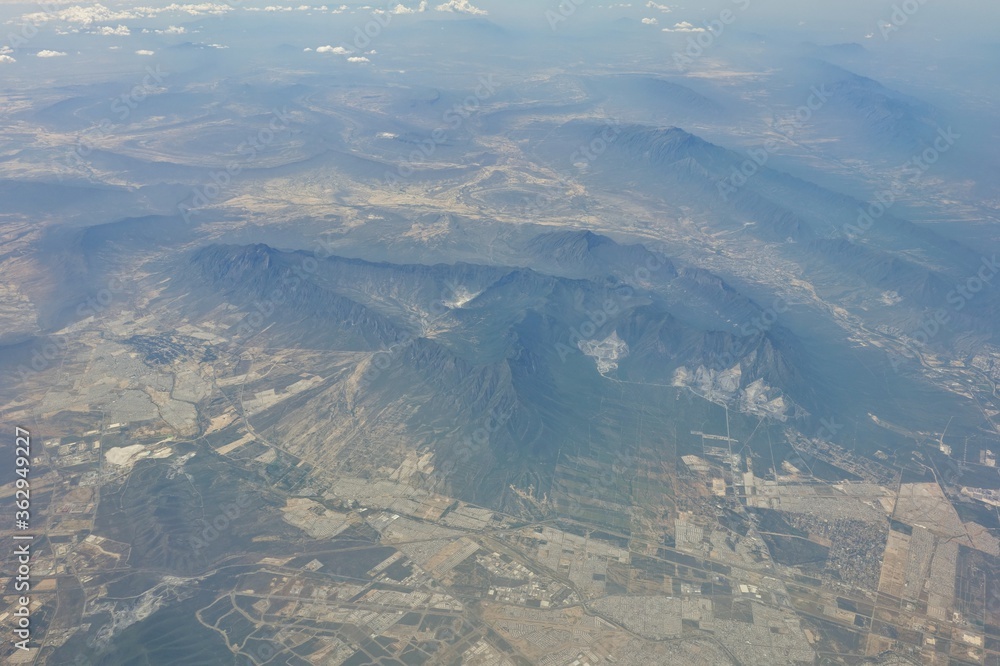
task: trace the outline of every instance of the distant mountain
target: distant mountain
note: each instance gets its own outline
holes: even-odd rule
[[[619,75],[585,79],[583,83],[592,94],[599,97],[612,109],[614,114],[627,118],[656,122],[683,123],[714,120],[718,121],[726,116],[726,107],[718,101],[695,90],[688,86],[657,77],[644,75]]]
[[[660,200],[672,206],[700,212],[716,232],[746,234],[769,244],[800,267],[809,280],[841,290],[853,280],[871,290],[873,298],[886,289],[906,296],[909,313],[898,325],[909,328],[918,313],[948,307],[947,296],[981,264],[981,257],[968,247],[882,209],[828,189],[755,162],[752,157],[722,148],[676,127],[656,127],[632,124],[622,126],[600,155],[576,176],[591,187]],[[551,159],[557,145],[586,145],[607,135],[607,127],[595,121],[574,121],[560,125],[535,149],[543,159]],[[994,315],[1000,312],[1000,296],[992,291],[974,299],[957,317],[980,331],[995,334]],[[936,345],[946,343],[947,333],[934,340]],[[866,220],[864,212],[874,210],[876,215]],[[741,170],[751,175],[740,178]]]
[[[588,401],[605,393],[616,394],[620,382],[705,391],[711,399],[731,402],[734,409],[759,409],[751,402],[765,396],[775,419],[801,418],[819,407],[812,385],[816,382],[792,334],[782,329],[734,331],[706,328],[672,312],[664,294],[697,289],[717,307],[753,307],[750,301],[704,271],[677,269],[663,257],[661,270],[646,288],[598,276],[603,265],[613,272],[656,255],[640,245],[624,245],[587,231],[544,234],[534,244],[537,255],[581,277],[550,275],[532,269],[460,264],[449,265],[389,264],[279,250],[264,245],[203,247],[192,254],[162,298],[162,304],[195,321],[223,322],[232,340],[239,345],[388,354],[389,363],[362,362],[368,368],[354,380],[355,402],[389,422],[405,423],[411,449],[432,451],[440,467],[426,482],[444,485],[459,495],[490,504],[505,495],[508,482],[543,489],[551,483],[558,452],[575,445],[576,424],[585,423]],[[318,409],[328,391],[324,388],[288,413],[256,415],[262,425],[298,443],[297,410]],[[468,455],[468,447],[474,447],[476,466],[446,466],[443,462]],[[490,419],[499,421],[484,440],[473,436]]]
[[[191,289],[191,294],[204,294],[200,300],[213,304],[221,300],[245,306],[253,313],[269,319],[267,337],[281,340],[283,345],[316,346],[348,350],[377,348],[389,345],[404,335],[405,329],[388,318],[308,278],[304,262],[311,258],[304,253],[283,253],[260,244],[245,247],[227,246],[211,246],[198,251],[191,258],[193,273],[184,286]],[[259,331],[255,326],[236,328],[235,334],[241,338],[254,337]]]
[[[895,291],[901,296],[918,304],[945,303],[948,292],[953,288],[943,276],[936,272],[909,260],[865,247],[845,239],[816,241],[812,246],[822,256],[827,258],[841,270],[848,270],[862,278],[865,282],[878,289]]]
[[[641,270],[648,272],[653,268],[659,280],[677,277],[677,271],[670,259],[652,252],[640,244],[621,245],[606,236],[596,234],[588,230],[576,231],[559,231],[540,234],[524,244],[523,251],[529,253],[552,269],[558,269],[573,277],[595,277],[614,274],[623,277]]]
[[[854,142],[867,142],[869,146],[898,152],[903,158],[911,156],[931,145],[937,135],[938,129],[948,124],[940,111],[924,101],[891,89],[876,80],[855,73],[820,59],[807,59],[803,81],[809,81],[809,86],[823,86],[830,95],[823,107],[824,132],[849,136]]]
[[[783,241],[788,238],[804,240],[816,235],[810,225],[794,211],[769,198],[758,182],[749,187],[733,188],[733,194],[723,198],[719,187],[742,167],[748,158],[713,144],[677,127],[661,127],[633,124],[624,125],[609,132],[607,126],[591,121],[571,121],[558,128],[546,143],[536,149],[546,159],[560,145],[587,145],[600,139],[607,143],[607,148],[592,164],[582,177],[608,188],[623,188],[703,209],[724,209],[754,220],[761,233],[770,240]]]
[[[813,57],[822,59],[827,58],[840,58],[855,59],[864,57],[871,54],[863,45],[856,42],[849,42],[823,45],[807,42],[802,45],[803,49]]]

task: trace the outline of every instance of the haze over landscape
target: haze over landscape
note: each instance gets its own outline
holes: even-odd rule
[[[692,4],[574,0],[416,0],[328,5],[234,0],[200,2],[0,3],[0,421],[9,435],[0,440],[0,658],[5,664],[88,665],[484,666],[877,664],[1000,665],[1000,258],[1000,45],[995,2],[729,0]]]

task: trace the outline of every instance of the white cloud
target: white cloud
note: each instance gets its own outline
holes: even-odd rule
[[[7,55],[11,53],[13,53],[13,49],[11,47],[4,45],[5,46],[0,46],[0,55]]]
[[[227,49],[230,47],[229,46],[217,43],[207,44],[208,47],[218,49]]]
[[[351,51],[341,46],[336,46],[326,45],[315,48],[317,53],[329,53],[339,55],[345,55],[351,53]]]
[[[655,18],[642,18],[642,23],[646,25],[654,25],[654,26],[658,24],[658,20]]]
[[[113,10],[99,3],[91,5],[76,5],[55,11],[34,12],[20,16],[22,21],[38,24],[50,21],[61,21],[88,26],[97,23],[108,23],[133,19],[150,18],[166,13],[181,13],[193,16],[222,15],[234,9],[227,4],[205,2],[184,4],[172,3],[162,7],[140,6],[125,10]]]
[[[141,49],[143,50],[139,50],[135,51],[135,54],[145,56],[150,56],[154,55],[155,51],[149,50]]]
[[[705,28],[699,28],[688,22],[685,21],[677,23],[671,28],[664,28],[662,32],[673,32],[690,33],[705,32]]]
[[[428,3],[427,0],[421,0],[417,8],[412,8],[399,3],[388,12],[397,15],[418,13],[427,11],[428,7]],[[454,4],[453,2],[448,4]]]
[[[657,3],[651,0],[649,0],[645,5],[647,8],[660,10],[662,12],[667,13],[672,11],[669,6]]]
[[[40,23],[52,20],[59,20],[88,26],[97,22],[107,22],[139,18],[137,14],[131,11],[113,11],[98,3],[90,6],[73,6],[53,12],[40,12],[24,15],[21,19],[34,23]]]
[[[367,63],[371,61],[363,56],[354,56],[347,58],[348,62],[355,63]]]
[[[173,3],[162,8],[146,7],[139,7],[138,10],[146,11],[153,15],[160,13],[176,12],[189,14],[193,16],[204,15],[217,15],[226,13],[234,9],[227,4],[206,2],[204,3],[193,3],[183,4]]]
[[[17,61],[12,57],[8,55],[4,54],[0,54],[0,63],[13,63]]]
[[[64,52],[62,52],[51,50],[42,50],[37,53],[37,57],[42,58],[61,57],[68,55]]]
[[[470,4],[470,0],[448,0],[448,2],[436,6],[437,11],[464,13],[475,15],[485,15],[489,13]]]
[[[117,27],[103,26],[97,29],[97,34],[108,36],[128,36],[131,34],[129,29],[127,26],[119,24]]]
[[[176,26],[172,25],[167,28],[163,30],[156,30],[155,32],[158,34],[169,34],[173,35],[184,34],[188,31],[182,26]]]

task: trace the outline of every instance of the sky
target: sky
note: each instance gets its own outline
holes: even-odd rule
[[[610,26],[624,26],[671,49],[695,39],[722,38],[724,33],[791,44],[809,42],[820,44],[859,43],[870,49],[891,49],[918,59],[939,57],[938,50],[952,57],[966,53],[978,58],[1000,54],[1000,40],[993,29],[1000,21],[1000,2],[993,0],[840,0],[833,2],[778,0],[710,0],[683,4],[650,0],[618,3],[589,0],[387,0],[370,4],[357,2],[323,4],[323,0],[193,0],[174,3],[161,0],[86,2],[61,1],[46,5],[0,1],[0,81],[19,62],[65,63],[61,58],[86,59],[105,49],[147,57],[183,42],[200,42],[212,47],[226,47],[229,36],[235,47],[243,29],[264,47],[286,44],[305,49],[348,48],[355,33],[375,21],[412,26],[425,19],[470,18],[494,23],[543,47],[558,46],[560,38],[602,39]],[[235,18],[261,17],[250,29]],[[364,64],[367,54],[352,53],[356,64]]]

